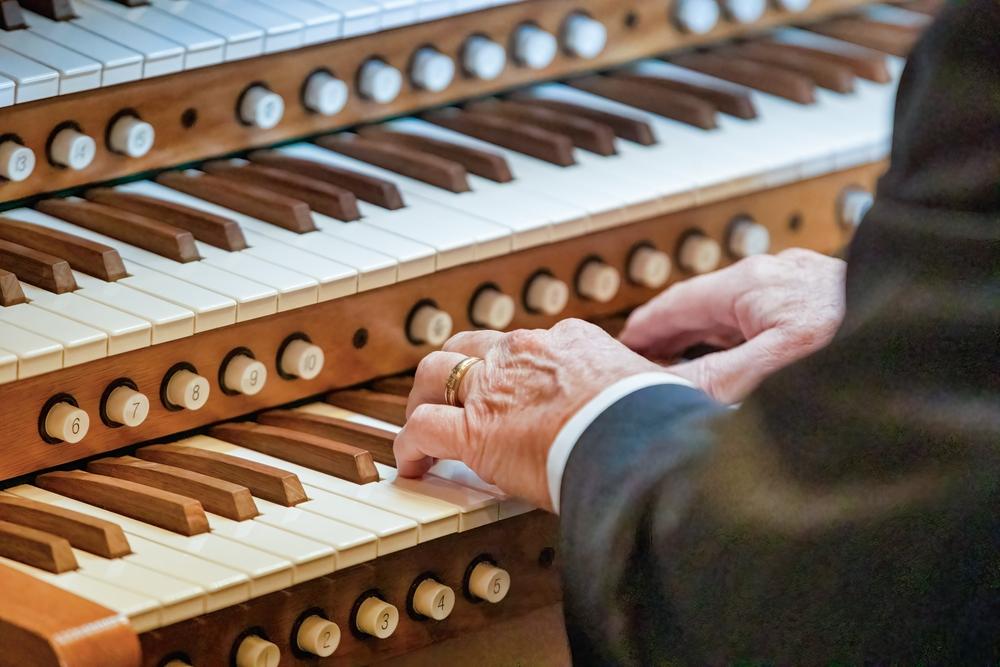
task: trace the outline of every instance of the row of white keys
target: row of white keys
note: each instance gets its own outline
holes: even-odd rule
[[[13,31],[0,31],[0,46],[33,60],[57,72],[59,80],[59,94],[64,95],[97,88],[101,85],[102,66],[98,62],[27,30],[15,30]]]
[[[251,0],[191,0],[255,26],[264,32],[264,53],[271,53],[298,48],[304,44],[304,24],[290,16],[272,8],[270,3],[262,3]]]
[[[150,78],[174,73],[184,70],[185,51],[183,46],[126,21],[81,3],[75,6],[76,19],[72,20],[73,25],[110,40],[143,56],[142,78]]]
[[[267,259],[276,256],[292,259],[292,265],[304,269],[306,260],[316,265],[316,257],[326,260],[314,275],[328,276],[321,280],[321,300],[342,296],[361,290],[373,289],[394,283],[397,279],[397,262],[390,257],[367,248],[339,240],[320,232],[300,234],[150,181],[139,181],[116,188],[121,191],[139,194],[165,201],[169,201],[236,221],[240,226],[250,247],[245,252]]]
[[[106,357],[108,353],[108,336],[104,332],[28,303],[0,308],[0,321],[55,342],[62,348],[62,358],[60,367],[69,367]]]
[[[17,84],[11,79],[0,74],[0,108],[13,105],[15,103],[17,92]]]
[[[128,7],[112,0],[77,0],[77,4],[85,5],[116,17],[180,45],[184,48],[184,69],[188,70],[223,63],[226,42],[222,37],[206,29],[196,26],[151,6]]]
[[[0,320],[0,339],[2,346],[0,357],[3,361],[4,378],[9,381],[11,372],[12,356],[16,358],[16,379],[23,379],[63,368],[63,347],[52,339],[39,335]]]
[[[414,494],[386,481],[360,485],[230,443],[206,436],[194,436],[176,443],[180,445],[226,454],[280,468],[298,476],[310,497],[319,492],[345,497],[381,510],[400,515],[416,522],[419,528],[418,541],[423,542],[457,532],[462,528],[461,513],[458,507],[438,500]]]
[[[303,27],[302,39],[304,45],[310,45],[334,41],[341,38],[343,34],[344,17],[341,12],[312,0],[283,0],[276,5],[268,4],[275,7],[283,13],[302,23]]]
[[[437,253],[437,268],[442,269],[511,252],[511,234],[509,229],[483,219],[475,218],[426,199],[409,197],[407,205],[402,209],[391,211],[359,201],[362,218],[357,224],[372,225],[434,248]],[[283,154],[350,170],[372,173],[369,165],[347,159],[340,155],[311,144],[301,143],[277,149]]]
[[[152,326],[149,322],[108,306],[91,300],[76,292],[57,294],[22,282],[22,290],[32,306],[48,311],[105,333],[107,337],[107,355],[113,355],[147,347],[152,344]]]
[[[15,87],[12,91],[10,86],[4,86],[5,98],[12,92],[16,103],[24,103],[56,96],[59,92],[59,76],[58,72],[16,52],[0,46],[0,73],[7,82],[12,82]]]
[[[427,477],[444,479],[454,484],[469,488],[496,499],[498,506],[498,515],[501,520],[531,511],[534,507],[528,503],[511,496],[495,486],[484,481],[462,462],[446,460],[441,460],[430,469]],[[400,430],[399,426],[362,414],[321,402],[300,406],[296,411],[336,418],[394,433]],[[386,468],[380,464],[380,471]],[[401,483],[406,483],[400,478]]]
[[[14,353],[4,348],[0,348],[0,384],[8,383],[18,379],[18,369],[19,363],[18,356]]]
[[[109,282],[78,272],[73,272],[79,289],[76,294],[89,300],[132,315],[149,324],[150,330],[150,344],[154,345],[191,336],[195,333],[196,315],[192,310],[128,286],[128,278],[118,282]]]
[[[380,17],[381,7],[372,0],[313,0],[318,4],[324,5],[341,13],[343,17],[343,37],[347,38],[377,32],[381,26]]]
[[[396,276],[398,281],[408,280],[434,272],[436,265],[436,252],[433,247],[371,225],[360,224],[353,222],[348,223],[314,212],[313,219],[320,231],[355,246],[390,257],[396,262]],[[364,209],[364,202],[359,202],[359,208]]]
[[[99,62],[102,68],[101,86],[115,85],[141,79],[143,75],[143,59],[142,55],[113,41],[85,30],[71,21],[56,21],[29,11],[22,11],[29,31]]]
[[[203,261],[180,263],[31,209],[17,209],[4,213],[9,217],[34,223],[102,243],[116,249],[124,260],[131,277],[141,279],[127,283],[139,289],[161,287],[166,284],[164,278],[174,278],[184,287],[178,292],[171,291],[169,300],[182,305],[197,304],[196,313],[209,316],[209,328],[265,316],[277,312],[278,294],[275,289],[223,270]]]
[[[518,250],[580,235],[587,231],[588,213],[581,208],[542,196],[519,186],[518,181],[502,184],[471,174],[467,176],[471,192],[455,193],[353,158],[340,156],[350,168],[392,181],[407,195],[407,201],[412,202],[414,197],[433,201],[510,229],[513,249]]]
[[[227,62],[255,57],[264,53],[264,32],[261,28],[192,0],[151,0],[151,5],[162,12],[167,13],[188,24],[203,27],[225,40],[223,60]]]

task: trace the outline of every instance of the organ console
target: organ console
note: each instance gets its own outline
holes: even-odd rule
[[[247,0],[2,0],[0,17],[0,415],[5,434],[0,470],[0,665],[87,667],[271,667],[428,661],[559,664],[568,661],[564,643],[534,641],[560,600],[557,522],[451,462],[440,462],[420,481],[396,477],[393,435],[403,424],[412,368],[458,329],[548,327],[562,317],[604,318],[635,308],[669,283],[754,255],[799,246],[836,253],[864,215],[888,151],[894,94],[904,57],[937,8],[936,0],[874,6],[855,0]],[[440,653],[469,637],[481,637],[472,653]]]

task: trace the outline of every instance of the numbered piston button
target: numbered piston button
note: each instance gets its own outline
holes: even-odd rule
[[[501,602],[507,595],[510,589],[511,579],[507,571],[489,562],[483,561],[474,566],[468,578],[468,591],[473,597],[493,604]]]
[[[224,390],[229,393],[236,393],[250,396],[255,395],[263,389],[267,380],[267,369],[265,365],[248,354],[240,353],[230,357],[223,367],[221,377]]]
[[[338,648],[341,637],[341,631],[337,624],[319,615],[311,615],[301,623],[296,634],[296,643],[299,649],[303,652],[323,658],[331,656]]]
[[[43,426],[46,436],[52,440],[75,444],[83,440],[89,431],[90,419],[88,413],[67,400],[58,402],[49,407],[43,418]]]
[[[360,632],[381,639],[385,639],[393,635],[398,625],[399,617],[398,609],[393,605],[375,596],[369,596],[359,605],[355,620],[356,629]]]
[[[455,594],[452,588],[441,583],[432,578],[426,578],[417,585],[413,592],[412,601],[413,610],[425,617],[438,621],[442,621],[449,617],[455,607]]]
[[[207,379],[190,370],[181,369],[172,373],[166,381],[164,395],[169,408],[177,409],[199,410],[206,404],[210,391],[210,385]]]
[[[322,348],[303,339],[296,339],[286,345],[280,356],[279,364],[282,373],[287,376],[307,380],[315,379],[322,371],[325,361],[325,356]]]
[[[149,414],[150,406],[148,397],[142,393],[129,386],[121,385],[112,390],[107,396],[103,409],[105,417],[114,424],[130,427],[137,427],[145,421]]]

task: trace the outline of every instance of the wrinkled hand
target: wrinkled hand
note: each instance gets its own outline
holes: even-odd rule
[[[719,271],[675,284],[632,314],[620,335],[620,340],[631,348],[651,358],[674,359],[689,347],[701,343],[729,349],[670,367],[669,371],[686,378],[718,400],[724,402],[739,402],[769,375],[825,346],[833,337],[843,318],[845,294],[845,262],[807,250],[790,249],[773,256],[754,256]]]
[[[642,372],[663,370],[658,366],[631,351],[596,326],[579,320],[564,320],[549,330],[521,330],[508,333],[481,331],[460,333],[447,342],[442,351],[431,353],[419,365],[407,409],[408,420],[394,442],[399,474],[411,477],[420,476],[439,458],[462,460],[483,479],[542,508],[551,508],[546,472],[548,451],[559,430],[586,402],[617,380]],[[469,355],[485,360],[470,369],[461,386],[458,398],[462,408],[445,405],[445,385],[452,368]]]

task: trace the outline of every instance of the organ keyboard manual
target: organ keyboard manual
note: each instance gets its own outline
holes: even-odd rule
[[[417,362],[459,329],[546,327],[567,316],[596,320],[626,313],[678,279],[715,270],[741,258],[797,246],[837,254],[865,212],[888,155],[895,90],[905,57],[938,8],[937,0],[879,4],[850,0],[1,0],[0,5],[0,468],[0,667],[257,667],[389,664],[565,664],[557,521],[448,461],[420,480],[397,478],[392,448]]]

